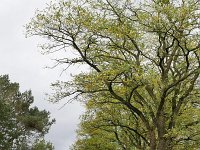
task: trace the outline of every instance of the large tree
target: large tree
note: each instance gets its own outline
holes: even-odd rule
[[[32,107],[31,105],[34,101],[31,91],[27,91],[22,93],[19,90],[19,84],[10,82],[8,77],[9,76],[5,75],[0,77],[0,149],[8,149],[19,150],[17,149],[23,150],[34,149],[43,140],[44,136],[48,131],[50,127],[55,121],[50,119],[50,113],[45,110],[40,110],[36,107]],[[49,150],[54,148],[48,141],[47,143],[43,142],[43,145],[50,145]],[[50,148],[51,145],[51,149]]]
[[[200,146],[200,114],[199,105],[200,95],[199,84],[200,62],[200,40],[199,25],[200,27],[199,12],[200,4],[199,0],[168,0],[162,1],[152,0],[142,1],[124,0],[120,1],[116,0],[74,0],[63,1],[52,3],[45,9],[37,12],[35,17],[27,26],[27,31],[28,35],[38,35],[48,39],[49,43],[43,45],[42,48],[47,53],[59,52],[63,53],[62,57],[56,59],[57,65],[62,64],[70,65],[77,64],[87,64],[90,68],[88,72],[77,74],[71,82],[58,82],[54,84],[56,92],[53,98],[57,101],[64,98],[73,96],[86,103],[91,103],[98,105],[101,115],[94,111],[92,121],[106,117],[107,111],[101,111],[101,107],[107,107],[111,104],[120,108],[113,119],[115,118],[121,122],[120,113],[127,114],[127,121],[125,125],[129,127],[130,133],[134,133],[140,141],[140,145],[130,135],[131,143],[137,147],[144,146],[138,149],[164,150],[167,149],[183,149],[196,148]],[[104,123],[114,122],[112,130],[117,122],[104,119]],[[76,54],[75,57],[69,56],[71,49]],[[116,138],[119,144],[121,140]],[[121,134],[122,140],[125,135]],[[103,130],[100,134],[104,135]]]

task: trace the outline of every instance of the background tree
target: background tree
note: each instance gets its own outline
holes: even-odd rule
[[[43,139],[44,140],[36,140],[34,144],[33,145],[32,150],[54,150],[54,146],[51,144],[53,143],[47,142]]]
[[[90,68],[89,72],[77,74],[72,82],[58,82],[51,85],[55,87],[56,92],[53,98],[56,101],[72,95],[76,99],[78,98],[87,104],[92,98],[92,103],[97,104],[102,104],[99,108],[110,105],[120,105],[119,109],[126,108],[124,112],[120,111],[120,113],[127,113],[132,120],[138,120],[129,125],[133,130],[139,136],[142,141],[144,148],[153,150],[178,149],[194,149],[200,147],[199,124],[200,119],[199,110],[199,78],[200,68],[199,19],[200,15],[199,12],[200,4],[199,0],[186,0],[164,1],[161,2],[150,0],[146,2],[142,1],[136,2],[129,0],[88,0],[74,1],[70,0],[56,3],[51,3],[48,8],[42,11],[38,11],[35,18],[27,25],[27,31],[28,35],[38,35],[49,39],[50,42],[42,46],[45,53],[60,52],[67,53],[71,47],[76,55],[74,58],[69,57],[57,58],[57,65],[62,64],[87,64]],[[93,113],[94,118],[93,122],[97,119],[98,113]],[[98,97],[102,97],[105,100],[101,101]],[[103,111],[102,117],[108,112]],[[140,126],[135,126],[138,121]],[[142,139],[146,136],[146,140]],[[136,144],[134,140],[132,144]]]
[[[31,91],[27,91],[23,93],[19,92],[19,85],[16,83],[10,83],[8,75],[3,75],[5,76],[0,76],[0,130],[0,149],[18,149],[22,150],[24,149],[26,150],[32,148],[32,142],[37,139],[39,143],[40,142],[48,131],[50,127],[55,121],[54,119],[50,121],[50,113],[45,110],[40,111],[37,107],[31,107],[31,105],[34,101],[34,99],[31,93]]]

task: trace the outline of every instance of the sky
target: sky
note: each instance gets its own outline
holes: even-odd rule
[[[46,138],[54,144],[56,150],[68,150],[70,145],[75,141],[76,135],[75,131],[78,127],[78,124],[80,120],[79,117],[84,111],[84,109],[78,102],[74,102],[66,105],[61,110],[60,108],[65,104],[67,100],[64,100],[57,104],[53,104],[47,101],[46,98],[45,93],[51,93],[50,84],[57,80],[69,80],[72,72],[76,73],[78,71],[72,68],[68,70],[63,74],[61,75],[62,68],[52,69],[46,69],[46,66],[52,66],[52,61],[50,57],[40,54],[38,44],[42,43],[42,39],[38,37],[25,38],[25,26],[31,19],[33,17],[36,10],[45,8],[50,1],[51,0],[1,0],[0,5],[0,18],[1,22],[0,27],[0,75],[8,74],[10,78],[11,82],[16,82],[20,84],[20,91],[22,92],[26,90],[32,90],[33,96],[35,97],[35,101],[34,105],[38,106],[41,109],[45,109],[51,112],[51,116],[56,119],[56,123],[51,128]]]

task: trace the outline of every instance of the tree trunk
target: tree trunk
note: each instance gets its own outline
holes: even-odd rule
[[[152,130],[149,132],[150,140],[150,150],[156,150],[156,139],[154,130]]]
[[[167,150],[168,149],[166,144],[166,140],[164,138],[160,138],[162,139],[159,139],[157,150]]]
[[[166,128],[165,121],[166,121],[165,119],[164,112],[162,111],[159,117],[157,123],[158,137],[157,141],[158,139],[158,143],[157,150],[169,150],[171,149],[169,143],[170,145],[170,143],[166,137],[165,136],[166,132]]]

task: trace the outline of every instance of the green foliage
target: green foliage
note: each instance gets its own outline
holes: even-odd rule
[[[56,120],[50,120],[50,113],[45,110],[41,111],[36,107],[31,108],[31,104],[33,103],[34,99],[31,93],[31,91],[27,91],[23,93],[19,92],[19,85],[16,83],[10,83],[8,75],[3,75],[5,76],[0,76],[0,132],[0,149],[22,149],[20,150],[27,149],[25,150],[30,149],[31,145],[30,144],[35,140],[33,139],[42,138],[47,133],[50,127],[55,121]]]
[[[53,145],[49,142],[47,142],[44,140],[37,140],[33,145],[33,146],[32,150],[54,150],[54,149]]]
[[[118,150],[123,149],[130,150],[139,149],[143,149],[147,148],[146,143],[142,141],[145,140],[145,137],[141,137],[140,138],[141,134],[146,135],[144,128],[141,123],[136,117],[132,117],[132,115],[128,109],[120,105],[112,104],[108,104],[105,106],[99,105],[90,100],[87,108],[87,112],[82,116],[82,120],[80,125],[80,129],[78,131],[78,140],[71,149],[75,150],[86,149],[95,149]]]
[[[68,0],[51,3],[48,8],[38,12],[27,27],[27,35],[38,35],[43,37],[49,39],[49,43],[42,45],[43,52],[48,54],[54,52],[62,52],[67,55],[56,59],[57,65],[69,64],[65,68],[71,65],[78,64],[87,64],[90,68],[88,71],[74,76],[73,80],[69,82],[58,81],[57,83],[52,84],[55,90],[52,100],[56,101],[68,97],[81,101],[86,104],[87,110],[81,123],[77,142],[73,148],[76,149],[111,149],[149,149],[153,150],[178,149],[197,149],[200,145],[199,125],[200,125],[199,111],[200,98],[199,79],[200,67],[200,55],[199,10],[200,4],[199,0],[184,0],[140,1],[124,0],[120,1],[114,0],[83,0],[79,1]],[[66,57],[71,49],[76,54],[75,57]],[[104,148],[106,141],[109,142],[109,146]]]

